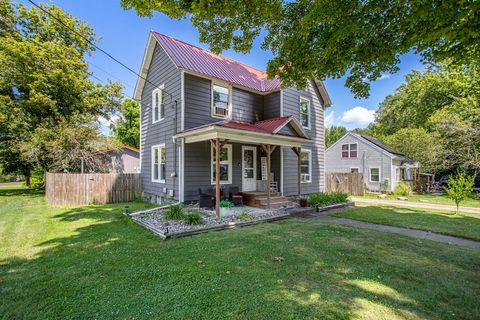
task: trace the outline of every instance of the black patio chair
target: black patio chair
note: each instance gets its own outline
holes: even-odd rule
[[[198,188],[199,198],[199,207],[202,208],[210,208],[210,209],[215,207],[215,197],[213,194],[213,190],[209,189],[207,189],[204,193],[201,188]]]
[[[243,204],[243,197],[239,192],[239,187],[235,186],[229,188],[229,200],[232,201],[235,206],[242,206]]]

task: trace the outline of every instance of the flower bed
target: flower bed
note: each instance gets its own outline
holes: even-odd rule
[[[235,214],[217,219],[215,211],[200,209],[197,207],[192,206],[183,208],[186,214],[198,213],[201,217],[201,224],[188,224],[182,219],[175,220],[166,218],[166,214],[169,208],[160,208],[157,210],[152,210],[145,214],[136,215],[131,217],[137,222],[164,238],[176,236],[187,235],[210,230],[229,228],[236,226],[248,225],[287,218],[289,215],[286,211],[281,209],[273,210],[269,210],[247,207],[238,207],[232,208]]]

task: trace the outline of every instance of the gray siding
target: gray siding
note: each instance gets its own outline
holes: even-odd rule
[[[310,129],[304,128],[307,133],[314,143],[301,146],[312,151],[312,182],[308,183],[302,183],[301,188],[301,193],[304,194],[318,192],[324,190],[325,183],[324,154],[324,113],[323,102],[318,91],[311,81],[305,90],[300,90],[293,88],[287,88],[282,90],[283,98],[283,116],[292,115],[299,120],[300,118],[299,106],[300,96],[304,97],[310,100]],[[284,182],[283,187],[284,195],[289,196],[298,194],[297,186],[298,159],[295,153],[289,148],[284,148],[283,169]]]
[[[189,129],[210,123],[221,121],[222,119],[211,117],[211,80],[206,79],[188,74],[184,74],[185,96],[185,129]],[[252,122],[263,119],[263,96],[233,87],[232,90],[232,119],[237,121]]]
[[[168,189],[175,189],[175,197],[177,200],[179,189],[179,182],[177,177],[171,177],[172,172],[178,173],[178,150],[176,146],[172,141],[172,137],[180,128],[181,82],[181,73],[170,60],[161,47],[157,44],[155,48],[144,89],[141,98],[141,124],[142,128],[141,133],[141,162],[142,173],[141,177],[142,191],[150,195],[162,196],[165,197],[168,193]],[[166,182],[162,183],[152,182],[151,176],[152,160],[152,146],[163,143],[166,145]],[[174,96],[165,95],[165,118],[157,123],[152,123],[152,90],[162,85],[164,84],[164,90]],[[164,188],[167,188],[167,194],[164,193]]]
[[[273,93],[264,96],[264,117],[265,119],[278,117],[281,116],[280,111],[280,99],[281,91]]]
[[[367,190],[372,191],[380,191],[380,183],[378,182],[370,182],[369,175],[370,168],[380,168],[380,181],[388,180],[390,190],[394,187],[396,182],[392,180],[392,174],[391,157],[374,146],[350,134],[347,134],[325,152],[326,162],[326,172],[350,172],[350,168],[359,168],[359,172],[364,173],[364,179]],[[341,145],[349,143],[357,143],[357,158],[342,158],[341,153]]]

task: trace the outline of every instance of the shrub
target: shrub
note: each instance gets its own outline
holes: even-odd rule
[[[203,220],[199,212],[194,211],[187,213],[184,217],[184,221],[186,224],[193,225],[198,225],[203,223]]]
[[[397,185],[394,192],[396,194],[394,195],[399,195],[406,196],[410,195],[411,191],[411,187],[403,181],[400,181]]]
[[[238,217],[241,221],[249,221],[254,220],[254,216],[246,209],[242,209]]]
[[[455,177],[451,177],[447,182],[447,186],[445,189],[448,195],[448,197],[454,201],[456,205],[456,213],[460,212],[459,211],[459,207],[460,203],[468,198],[471,194],[474,183],[474,176],[468,177],[463,170],[457,170]]]
[[[325,206],[333,204],[342,203],[344,203],[348,201],[348,195],[344,193],[334,192],[330,193],[322,193],[310,194],[308,198],[308,202],[311,208],[312,207],[318,207]]]
[[[224,200],[220,201],[220,207],[225,208],[233,208],[234,206],[233,202]]]
[[[165,213],[165,218],[166,218],[170,220],[180,220],[184,218],[184,210],[182,205],[180,204],[171,204],[167,209]]]

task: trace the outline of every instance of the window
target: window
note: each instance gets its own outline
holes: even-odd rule
[[[353,173],[359,173],[359,168],[353,167],[351,169],[350,167],[350,172]]]
[[[303,127],[310,128],[310,101],[304,97],[300,97],[299,109],[300,113],[300,123],[301,123]]]
[[[152,147],[152,181],[155,182],[165,183],[166,171],[166,149],[164,144],[160,145],[157,145]]]
[[[227,144],[222,147],[220,154],[220,183],[225,184],[232,184],[232,144]],[[215,185],[216,179],[216,155],[214,146],[212,144],[211,151],[211,183]]]
[[[357,158],[357,144],[342,144],[342,158]]]
[[[216,84],[212,84],[212,117],[229,118],[230,100],[230,90],[228,87],[222,86]]]
[[[302,150],[300,155],[301,159],[301,182],[304,183],[310,183],[311,181],[311,150]]]
[[[152,123],[154,123],[164,119],[165,115],[164,95],[163,92],[164,86],[163,84],[158,88],[153,90],[152,93]]]
[[[370,168],[370,182],[380,182],[380,172],[379,168]]]

